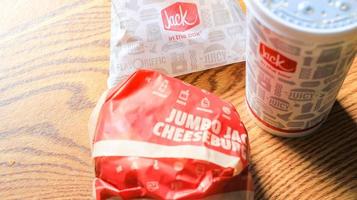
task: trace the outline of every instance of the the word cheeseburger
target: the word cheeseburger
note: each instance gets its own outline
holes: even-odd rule
[[[174,78],[169,77],[154,71],[144,70],[139,70],[109,91],[100,109],[96,126],[94,133],[92,150],[95,163],[95,171],[96,177],[94,183],[96,200],[110,199],[252,199],[253,195],[252,180],[248,170],[249,143],[246,130],[238,114],[233,106],[210,93]]]

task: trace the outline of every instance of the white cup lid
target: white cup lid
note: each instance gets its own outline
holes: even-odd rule
[[[255,11],[259,13],[263,12],[267,15],[282,23],[286,24],[290,27],[305,32],[326,34],[336,34],[344,32],[354,31],[357,27],[357,0],[313,0],[309,1],[305,0],[245,0],[249,5],[255,4]]]

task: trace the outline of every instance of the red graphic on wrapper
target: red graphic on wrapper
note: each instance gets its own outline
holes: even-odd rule
[[[281,71],[286,72],[292,73],[296,71],[297,62],[293,60],[290,59],[271,48],[267,47],[265,44],[261,43],[260,42],[260,46],[259,50],[260,56],[274,68]]]
[[[252,180],[248,170],[248,164],[249,146],[247,133],[241,122],[238,114],[232,105],[207,92],[178,80],[153,71],[139,70],[126,80],[112,89],[107,96],[106,100],[101,109],[93,143],[93,156],[95,160],[96,178],[94,183],[96,199],[101,200],[116,197],[124,200],[138,198],[169,199],[199,199],[215,195],[219,195],[218,199],[224,199],[233,192],[246,193],[252,192]]]
[[[196,26],[200,23],[200,20],[198,12],[197,7],[195,4],[191,3],[187,3],[177,2],[162,10],[161,12],[161,16],[163,21],[164,29],[167,30],[174,31],[183,32],[192,28]]]

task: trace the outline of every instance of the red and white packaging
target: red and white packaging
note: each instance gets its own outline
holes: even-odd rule
[[[275,135],[285,137],[301,137],[316,132],[327,119],[334,104],[339,91],[352,64],[357,52],[357,1],[353,0],[333,1],[318,0],[310,1],[282,0],[267,1],[259,0],[244,0],[247,7],[247,37],[246,60],[246,101],[250,115],[261,128]]]
[[[96,199],[101,200],[114,198],[123,199],[236,199],[253,199],[253,182],[248,169],[249,144],[246,130],[234,106],[221,100],[212,94],[176,79],[164,75],[154,71],[140,70],[133,74],[125,81],[110,90],[99,112],[98,119],[94,133],[92,151],[95,164],[96,178],[94,182]]]
[[[111,25],[111,43],[110,69],[108,83],[108,87],[113,87],[120,81],[126,78],[138,68],[145,68],[157,70],[173,76],[189,73],[242,61],[244,60],[245,50],[245,20],[244,15],[238,3],[234,0],[178,0],[112,0]]]

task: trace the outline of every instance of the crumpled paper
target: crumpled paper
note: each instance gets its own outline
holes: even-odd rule
[[[243,12],[238,3],[234,0],[187,0],[183,1],[171,0],[112,0],[112,7],[110,72],[107,86],[112,87],[121,80],[139,68],[155,69],[172,76],[198,71],[220,66],[242,61],[244,60],[245,44],[245,20]]]

